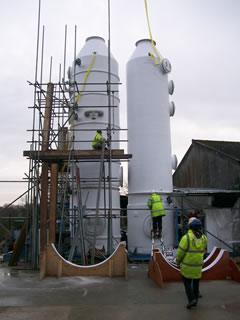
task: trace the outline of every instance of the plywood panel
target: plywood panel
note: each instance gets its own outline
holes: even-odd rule
[[[125,246],[125,242],[121,242],[118,246],[114,253],[107,259],[101,263],[96,265],[86,266],[80,266],[72,263],[64,259],[57,251],[53,243],[48,243],[45,249],[46,255],[46,259],[42,259],[42,263],[40,265],[40,279],[42,279],[46,276],[54,276],[58,277],[65,276],[120,276],[127,278],[127,258]]]

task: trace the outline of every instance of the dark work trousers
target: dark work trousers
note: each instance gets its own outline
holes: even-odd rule
[[[94,146],[93,149],[97,150],[101,150],[102,148],[102,144],[98,144]]]
[[[195,299],[198,300],[199,285],[200,279],[193,279],[185,278],[183,275],[182,277],[184,284],[186,294],[188,298],[189,303],[190,302]]]
[[[156,231],[158,230],[156,229],[162,230],[162,216],[156,216],[158,217],[154,217],[152,218],[153,224],[153,230]]]

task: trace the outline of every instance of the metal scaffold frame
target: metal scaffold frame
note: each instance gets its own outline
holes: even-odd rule
[[[33,140],[29,141],[31,146],[30,151],[24,151],[24,155],[29,158],[29,200],[31,210],[30,214],[31,218],[30,234],[31,236],[31,254],[33,266],[37,267],[39,253],[37,249],[39,245],[38,238],[39,218],[40,220],[40,250],[45,246],[47,235],[47,220],[49,223],[49,241],[55,242],[56,227],[52,225],[59,220],[62,227],[63,220],[67,218],[71,221],[75,221],[78,225],[82,225],[82,221],[86,216],[86,204],[82,205],[80,177],[70,176],[70,168],[76,168],[76,163],[83,161],[100,162],[100,168],[99,176],[94,179],[88,179],[89,183],[98,181],[98,189],[104,188],[104,194],[106,191],[106,185],[110,183],[114,177],[105,177],[104,170],[105,163],[110,163],[121,160],[128,160],[130,156],[123,153],[123,150],[102,150],[101,157],[99,157],[99,152],[92,150],[72,150],[67,148],[67,124],[75,111],[71,109],[70,100],[66,97],[67,83],[47,83],[49,84],[29,83],[34,87],[37,98],[33,109],[34,123],[38,125],[31,129]],[[78,218],[76,218],[74,208],[68,208],[67,204],[69,195],[67,193],[69,184],[73,184],[77,186],[78,201]],[[83,230],[74,224],[71,229],[76,231],[76,236],[73,235],[73,245],[75,248],[77,236],[80,235],[82,249],[84,241]],[[60,228],[58,244],[58,251],[63,254],[62,241],[62,229]],[[104,212],[108,212],[108,222],[112,217],[112,213],[111,202],[108,207],[104,207]],[[99,204],[99,200],[96,206],[96,219],[98,219]],[[69,259],[73,259],[73,249],[69,254]],[[112,238],[111,227],[108,236]],[[112,253],[112,249],[110,246],[108,255]],[[93,245],[92,252],[94,256],[95,249]],[[82,264],[85,264],[84,258],[81,260]],[[94,257],[90,260],[94,263]],[[78,82],[75,86],[80,87]],[[106,84],[106,91],[108,88],[108,84]],[[108,185],[107,189],[112,190]],[[116,216],[120,219],[120,214]],[[89,143],[92,141],[83,141]]]
[[[117,85],[121,83],[111,83],[110,74],[110,2],[108,2],[108,80],[104,83],[89,83],[92,87],[101,85],[102,89],[97,91],[108,95],[108,106],[94,106],[94,108],[105,108],[108,112],[107,138],[108,150],[102,150],[101,155],[95,150],[75,150],[74,146],[76,142],[85,142],[90,144],[92,141],[76,141],[75,136],[76,128],[72,129],[70,124],[74,118],[76,110],[69,97],[70,85],[65,79],[67,36],[67,25],[65,28],[63,75],[61,75],[61,64],[59,68],[59,82],[52,82],[52,56],[50,64],[49,82],[44,82],[42,78],[43,73],[44,41],[45,28],[43,25],[40,69],[38,73],[38,63],[40,32],[41,1],[39,2],[37,44],[35,81],[28,84],[34,88],[34,102],[32,107],[33,117],[32,129],[28,130],[32,136],[28,142],[30,146],[30,151],[24,151],[24,156],[29,157],[28,192],[27,202],[29,210],[28,214],[29,228],[29,248],[28,256],[32,263],[32,268],[37,268],[41,261],[42,252],[48,242],[57,243],[57,248],[60,254],[66,254],[63,242],[63,225],[71,226],[71,247],[67,257],[69,261],[73,260],[75,248],[78,242],[83,253],[80,258],[82,266],[86,263],[84,245],[85,241],[91,242],[91,263],[95,263],[95,249],[96,234],[91,241],[83,233],[83,221],[88,215],[86,203],[87,198],[83,204],[81,193],[81,181],[77,162],[95,162],[100,168],[98,177],[88,179],[88,183],[98,183],[97,201],[95,210],[96,214],[90,216],[96,220],[104,218],[108,220],[108,246],[106,255],[101,252],[97,252],[105,258],[113,252],[112,218],[121,218],[120,208],[112,208],[112,181],[116,182],[116,178],[112,176],[112,171],[111,167],[113,162],[128,161],[131,155],[124,154],[124,150],[112,150],[112,142],[120,142],[120,140],[112,140],[112,134],[113,126],[111,122],[111,110],[116,107],[111,101],[111,84]],[[99,199],[101,188],[105,197],[108,189],[108,205],[104,199],[104,208],[99,208]],[[73,207],[73,203],[69,189],[77,189],[77,207]],[[74,86],[77,91],[73,95],[81,96],[80,88],[84,87],[84,83],[77,83],[74,78]],[[74,61],[76,60],[77,27],[75,26]],[[105,164],[108,164],[108,176],[105,177]],[[84,93],[94,92],[94,89],[89,91],[84,89]],[[77,129],[83,130],[96,131],[92,129]],[[104,215],[98,213],[103,209]],[[117,214],[112,213],[117,210]],[[87,108],[92,106],[83,106]],[[114,128],[114,130],[122,130]],[[68,204],[72,203],[72,207]]]

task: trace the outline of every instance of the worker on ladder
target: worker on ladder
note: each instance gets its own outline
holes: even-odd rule
[[[166,215],[162,202],[162,197],[158,194],[156,192],[152,192],[154,193],[149,197],[147,204],[150,210],[151,210],[152,222],[153,227],[152,232],[152,238],[160,238],[161,240],[162,234],[162,217]]]
[[[102,131],[101,130],[97,130],[97,131],[92,142],[92,148],[96,150],[101,150],[102,148],[103,143],[105,148],[105,141],[102,135]]]

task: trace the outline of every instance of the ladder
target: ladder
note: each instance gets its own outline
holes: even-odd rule
[[[82,265],[86,265],[85,260],[86,255],[85,250],[84,232],[83,221],[83,217],[85,213],[86,209],[86,204],[89,192],[87,195],[84,206],[82,206],[81,190],[80,185],[80,176],[79,169],[76,165],[76,162],[75,164],[76,178],[77,186],[78,212],[78,225],[77,230],[75,233],[73,242],[69,255],[68,260],[71,261],[73,257],[78,240],[79,239],[80,240],[81,256],[81,261]]]
[[[165,246],[165,245],[162,238],[154,238],[152,234],[152,249],[151,256],[153,256],[153,249],[156,248],[160,249],[160,250],[162,254],[165,258],[167,260],[171,262],[174,260],[173,249],[173,247],[167,246]]]
[[[103,175],[104,167],[104,156],[105,144],[105,140],[103,139],[101,152],[101,156],[99,172],[98,187],[96,205],[96,215],[94,225],[94,232],[92,245],[92,249],[91,254],[92,252],[91,259],[91,264],[94,264],[95,251],[96,241],[96,235],[98,219],[99,209],[100,200],[101,188],[101,183]]]

